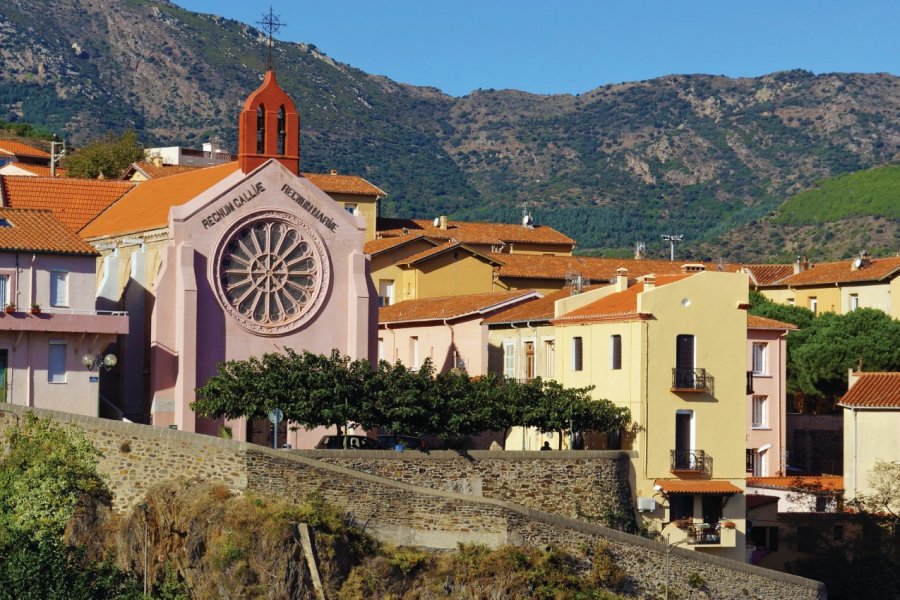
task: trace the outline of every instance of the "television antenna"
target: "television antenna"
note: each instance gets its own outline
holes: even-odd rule
[[[273,71],[273,59],[274,35],[286,24],[280,20],[278,15],[274,14],[272,6],[270,5],[268,13],[264,13],[260,21],[256,23],[267,33],[268,41],[266,70]]]
[[[668,241],[670,244],[670,260],[674,262],[675,245],[683,240],[683,234],[664,234],[661,236],[664,241]]]

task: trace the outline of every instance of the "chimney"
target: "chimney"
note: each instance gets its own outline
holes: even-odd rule
[[[809,269],[809,261],[807,257],[803,256],[797,256],[796,261],[793,266],[794,267],[793,271],[795,275],[796,274],[803,272]]]
[[[334,176],[335,175],[338,173],[336,169],[331,169],[330,171],[330,175]]]
[[[860,367],[858,371],[851,367],[848,371],[848,390],[853,388],[853,387],[857,382],[862,374],[862,366],[860,363],[859,367]]]
[[[644,291],[651,290],[655,288],[655,274],[647,274],[643,279],[644,287]]]
[[[448,228],[448,220],[446,216],[442,214],[439,218],[439,228],[443,230],[447,230]]]
[[[625,291],[628,287],[628,269],[619,267],[616,272],[617,274],[615,283],[617,292]]]

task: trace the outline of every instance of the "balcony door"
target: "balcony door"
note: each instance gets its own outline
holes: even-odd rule
[[[695,341],[693,335],[683,334],[678,334],[676,340],[676,388],[691,389],[694,387],[695,352]]]
[[[674,468],[677,470],[690,470],[695,468],[696,458],[693,452],[693,411],[684,411],[680,410],[676,412]]]

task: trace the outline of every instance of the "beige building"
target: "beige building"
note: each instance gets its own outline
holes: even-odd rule
[[[624,271],[620,271],[614,285],[596,291],[604,297],[556,317],[554,378],[567,387],[595,386],[592,394],[630,409],[637,430],[622,436],[610,431],[603,440],[589,440],[589,444],[634,450],[635,491],[640,512],[651,525],[675,543],[737,560],[744,560],[745,529],[744,483],[745,479],[747,322],[748,277],[742,273],[703,272],[645,277],[632,285]]]
[[[845,314],[857,308],[871,308],[880,309],[895,318],[900,318],[900,303],[891,299],[900,296],[900,257],[870,258],[866,254],[851,260],[814,264],[803,261],[796,263],[793,274],[777,280],[763,283],[757,287],[762,294],[776,302],[808,308],[815,313],[828,312]]]
[[[857,495],[871,493],[870,477],[877,461],[900,461],[900,445],[897,440],[900,435],[900,372],[880,373],[868,373],[851,371],[849,375],[849,389],[838,404],[844,411],[844,480],[846,497],[853,500]]]

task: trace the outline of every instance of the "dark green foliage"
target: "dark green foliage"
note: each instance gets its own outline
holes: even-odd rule
[[[770,300],[757,291],[751,289],[750,296],[750,302],[751,306],[749,313],[759,316],[773,319],[795,325],[801,328],[809,327],[812,323],[815,317],[814,313],[808,309],[794,305],[787,305],[774,302]]]
[[[128,131],[118,137],[108,136],[103,140],[84,147],[71,155],[66,161],[65,165],[69,170],[69,175],[73,177],[96,178],[101,175],[107,179],[119,179],[131,164],[144,158],[144,147],[139,143],[135,131]]]
[[[308,427],[336,425],[339,430],[348,422],[358,423],[366,430],[377,428],[399,434],[419,435],[432,434],[447,438],[467,436],[486,431],[504,431],[513,426],[532,426],[544,431],[606,431],[625,428],[630,421],[630,412],[605,400],[594,400],[589,397],[590,388],[564,388],[556,382],[537,379],[525,384],[492,375],[475,378],[454,372],[436,374],[429,359],[418,371],[383,361],[373,370],[366,360],[352,361],[335,350],[330,356],[297,353],[288,348],[284,353],[272,353],[242,361],[228,361],[219,365],[219,373],[197,390],[198,398],[191,407],[200,414],[215,418],[261,418],[274,408],[281,408],[286,419]]]

